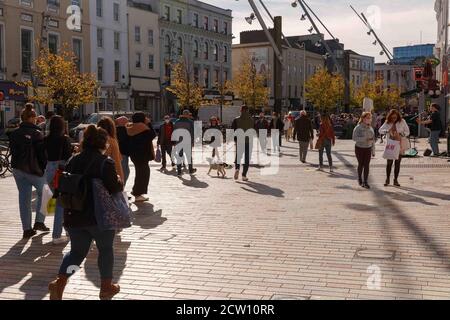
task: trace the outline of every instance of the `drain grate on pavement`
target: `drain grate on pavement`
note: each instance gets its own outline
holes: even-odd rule
[[[311,300],[311,297],[309,296],[304,296],[286,295],[273,295],[270,300],[285,300],[292,301],[307,300]]]
[[[362,248],[358,248],[355,253],[354,258],[367,259],[388,260],[394,260],[395,258],[396,252],[395,250],[383,249],[376,249]]]

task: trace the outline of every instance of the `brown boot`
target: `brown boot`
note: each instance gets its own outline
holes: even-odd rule
[[[101,288],[99,296],[100,300],[111,300],[114,296],[120,292],[120,287],[118,284],[114,284],[112,283],[112,279],[102,279],[101,284]]]
[[[57,279],[51,282],[48,287],[49,289],[50,296],[50,300],[62,300],[62,298],[66,284],[68,279],[67,275],[58,275]]]

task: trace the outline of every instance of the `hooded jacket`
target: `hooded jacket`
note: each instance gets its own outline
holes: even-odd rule
[[[143,123],[133,123],[126,126],[127,133],[128,137],[128,152],[133,162],[137,161],[142,162],[147,162],[151,161],[155,159],[154,155],[155,155],[153,147],[153,141],[156,136],[154,130],[150,127]]]

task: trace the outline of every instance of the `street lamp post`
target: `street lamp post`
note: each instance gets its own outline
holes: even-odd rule
[[[302,92],[303,98],[303,110],[306,110],[306,86],[305,88],[306,80],[306,44],[307,43],[303,42],[299,45],[299,48],[303,49],[303,88]]]

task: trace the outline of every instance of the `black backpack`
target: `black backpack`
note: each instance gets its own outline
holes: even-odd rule
[[[94,163],[95,158],[87,167],[83,174],[74,174],[67,172],[63,172],[59,178],[58,189],[58,202],[64,209],[72,211],[83,211],[86,207],[86,203],[88,191],[88,184],[87,173]]]

